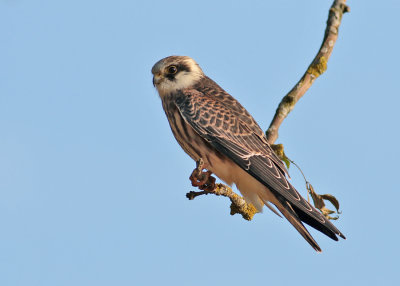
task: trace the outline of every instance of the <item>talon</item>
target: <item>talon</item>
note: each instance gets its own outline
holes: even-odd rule
[[[215,187],[215,183],[216,179],[210,175],[212,175],[212,171],[203,171],[203,161],[200,159],[196,164],[196,169],[194,169],[190,177],[189,178],[192,184],[192,186],[197,187],[201,190],[209,191],[213,191]]]
[[[216,179],[210,175],[213,173],[210,172],[207,182],[201,187],[198,188],[201,188],[206,191],[210,191],[210,192],[214,190],[215,188],[215,183]]]
[[[208,171],[204,172],[200,170],[196,169],[192,172],[192,173],[189,179],[191,180],[192,186],[199,187],[205,185],[209,179],[209,178],[212,173],[213,172]]]

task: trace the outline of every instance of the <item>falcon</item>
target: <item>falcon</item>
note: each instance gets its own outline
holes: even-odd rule
[[[235,99],[210,78],[205,75],[200,67],[192,58],[185,56],[169,56],[159,61],[152,67],[153,83],[157,90],[174,136],[184,151],[196,162],[200,159],[204,162],[203,167],[213,173],[224,182],[231,186],[235,184],[247,202],[253,204],[261,213],[264,205],[279,215],[273,206],[290,222],[303,237],[316,251],[321,252],[321,249],[305,227],[303,222],[337,241],[339,236],[345,239],[344,235],[327,219],[316,209],[308,203],[288,181],[288,173],[284,165],[271,148],[264,133],[248,111]]]

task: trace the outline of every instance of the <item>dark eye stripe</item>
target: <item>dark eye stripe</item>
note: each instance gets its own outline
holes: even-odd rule
[[[179,73],[177,72],[183,71],[190,72],[190,70],[189,66],[184,63],[180,63],[178,64],[169,66],[168,68],[167,66],[167,72],[170,74]],[[176,71],[174,72],[171,70],[174,68],[176,68]]]
[[[191,72],[190,71],[189,66],[185,65],[187,64],[182,63],[177,65],[178,72],[181,71]]]
[[[166,71],[166,75],[165,75],[169,80],[174,81],[175,79],[176,74],[182,71],[190,72],[190,70],[189,66],[184,63],[179,63],[181,64],[173,65],[169,66]]]

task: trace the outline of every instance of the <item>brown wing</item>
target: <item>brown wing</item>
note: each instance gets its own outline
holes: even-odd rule
[[[182,116],[200,136],[210,143],[215,149],[231,159],[243,169],[270,189],[271,191],[283,205],[289,203],[300,219],[333,239],[337,240],[336,234],[344,238],[340,231],[317,210],[310,205],[295,189],[287,180],[285,174],[286,170],[283,164],[277,157],[269,146],[263,133],[252,117],[248,113],[235,99],[221,89],[216,83],[212,82],[213,86],[218,93],[210,92],[210,82],[206,85],[208,90],[203,90],[200,85],[193,89],[182,90],[180,95],[176,97],[176,104]]]
[[[242,121],[247,127],[255,135],[260,138],[263,143],[263,151],[276,165],[282,172],[289,176],[289,175],[284,164],[275,153],[272,149],[268,143],[264,133],[254,119],[249,113],[238,101],[225,91],[217,84],[212,80],[206,76],[202,80],[198,82],[196,86],[191,90],[185,93],[191,93],[197,91],[201,93],[204,97],[212,99],[217,101],[227,108],[229,109],[230,113]],[[220,110],[219,117],[217,116],[218,119],[227,119],[221,117],[223,110]],[[210,106],[211,102],[210,103],[206,106]]]

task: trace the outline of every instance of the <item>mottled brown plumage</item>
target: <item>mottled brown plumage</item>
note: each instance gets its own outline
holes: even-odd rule
[[[276,206],[279,210],[309,243],[316,251],[322,251],[303,225],[302,221],[322,232],[334,240],[338,240],[336,234],[344,238],[340,231],[317,210],[306,201],[286,179],[287,171],[283,163],[276,155],[268,144],[264,133],[253,118],[240,103],[204,74],[198,65],[189,57],[172,56],[164,59],[155,64],[152,70],[154,77],[153,81],[161,97],[164,109],[175,137],[181,146],[190,157],[197,161],[200,157],[204,160],[206,168],[213,172],[221,179],[231,185],[235,183],[247,201],[253,204],[261,211],[264,204],[271,208],[270,203]]]

